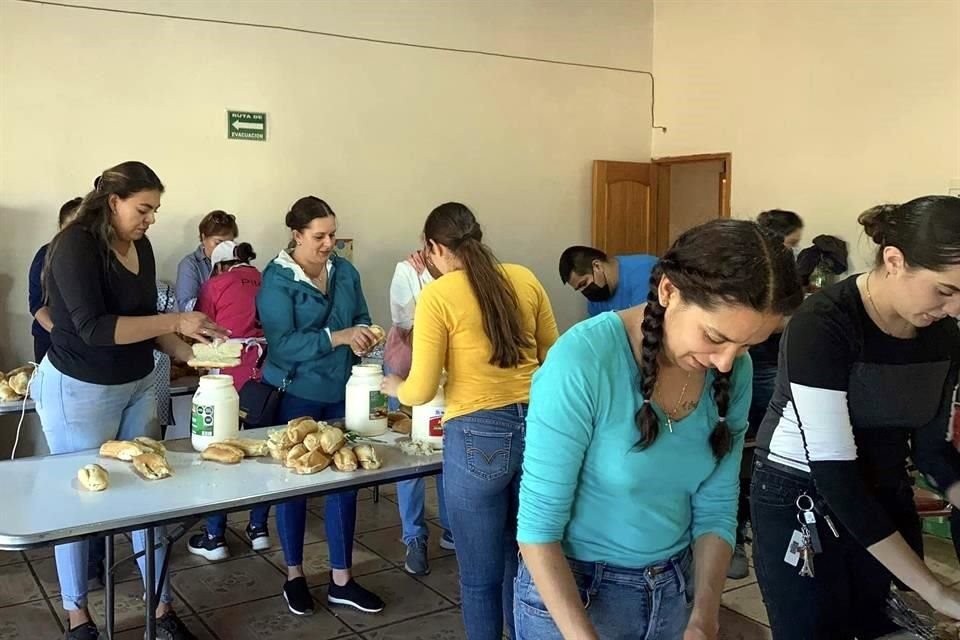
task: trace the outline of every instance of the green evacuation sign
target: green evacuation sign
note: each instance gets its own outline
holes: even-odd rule
[[[266,113],[227,110],[227,125],[228,139],[239,139],[261,141],[265,141],[266,137],[267,117]]]

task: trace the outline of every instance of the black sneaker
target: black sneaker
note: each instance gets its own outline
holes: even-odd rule
[[[100,635],[96,625],[91,622],[87,622],[65,632],[64,639],[67,640],[98,640]],[[66,625],[69,626],[69,621]]]
[[[312,615],[314,610],[314,602],[309,590],[305,577],[298,577],[294,579],[286,581],[283,588],[283,595],[290,611],[297,615]]]
[[[353,607],[365,613],[380,613],[384,608],[384,602],[376,595],[360,586],[353,578],[344,586],[336,586],[331,573],[327,599],[329,603]]]
[[[271,549],[271,542],[267,525],[256,526],[251,523],[245,528],[246,535],[254,551],[263,551]]]
[[[224,536],[210,536],[204,529],[203,533],[197,534],[191,537],[188,542],[188,550],[191,554],[203,557],[211,561],[220,561],[229,558],[230,554]]]
[[[156,629],[156,636],[158,640],[197,640],[197,638],[183,623],[174,612],[170,611],[157,620]]]

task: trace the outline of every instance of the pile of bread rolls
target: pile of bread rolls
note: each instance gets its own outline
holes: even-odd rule
[[[353,471],[359,468],[371,470],[380,468],[381,464],[375,449],[371,445],[363,444],[353,447],[347,446],[346,435],[343,430],[323,422],[318,422],[309,417],[302,417],[290,421],[285,429],[271,433],[267,441],[267,445],[271,456],[299,474],[314,474],[326,468],[332,463],[339,471]]]
[[[238,464],[245,458],[261,457],[269,454],[266,440],[242,438],[234,438],[210,444],[201,454],[202,459],[225,464]]]
[[[27,397],[29,393],[29,384],[35,368],[33,364],[29,364],[24,366],[17,368],[5,374],[0,371],[0,402],[20,401]]]
[[[172,471],[166,459],[166,449],[163,444],[149,437],[138,437],[131,441],[121,441],[113,440],[105,442],[101,447],[99,452],[102,457],[108,457],[132,463],[134,470],[143,478],[147,480],[157,480],[172,476]]]

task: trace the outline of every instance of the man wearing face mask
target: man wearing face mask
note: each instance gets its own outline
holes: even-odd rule
[[[641,254],[608,257],[605,253],[595,248],[583,246],[571,246],[563,252],[559,261],[559,273],[563,282],[582,294],[588,301],[588,313],[591,317],[606,311],[620,311],[646,302],[649,291],[651,273],[658,259],[656,256]]]

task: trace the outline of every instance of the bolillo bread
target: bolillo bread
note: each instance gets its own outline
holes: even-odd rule
[[[0,382],[0,402],[10,402],[20,400],[21,396],[14,391],[9,385],[5,379]]]
[[[304,438],[302,443],[308,450],[312,451],[320,448],[321,444],[321,435],[320,431],[315,433],[310,433]]]
[[[193,358],[186,364],[195,368],[210,368],[214,369],[240,366],[244,344],[240,342],[230,342],[216,341],[208,344],[200,343],[192,344]]]
[[[213,443],[207,446],[201,455],[202,459],[216,462],[224,464],[238,464],[243,460],[244,456],[243,450],[237,447],[221,442],[217,443]]]
[[[361,467],[366,470],[372,470],[379,469],[381,465],[381,462],[377,455],[375,448],[371,445],[363,444],[355,447],[354,452]]]
[[[149,452],[144,447],[137,443],[132,441],[123,441],[111,440],[103,443],[99,451],[99,455],[103,457],[107,457],[129,462],[135,457]]]
[[[284,460],[284,466],[290,468],[294,468],[298,459],[311,452],[302,443],[293,446],[287,453]]]
[[[172,476],[172,471],[164,457],[154,453],[145,453],[136,456],[132,459],[133,467],[137,473],[147,480],[157,480]]]
[[[80,483],[86,490],[94,492],[102,491],[108,488],[109,484],[109,474],[104,468],[96,464],[88,464],[78,470],[77,476]]]
[[[293,466],[296,473],[304,475],[316,473],[321,471],[331,464],[331,458],[327,456],[320,450],[314,450],[298,458]]]
[[[333,461],[336,467],[340,471],[355,471],[358,467],[358,460],[352,448],[348,447],[343,447],[336,452],[333,457]]]
[[[6,382],[12,390],[20,396],[24,397],[28,395],[30,383],[31,373],[25,372],[19,372],[12,376],[8,376]]]
[[[315,420],[311,419],[307,419],[298,422],[292,426],[288,426],[287,431],[289,441],[293,444],[298,444],[302,442],[306,436],[319,431],[319,426]]]
[[[346,441],[344,432],[338,428],[334,427],[324,431],[320,434],[320,446],[323,452],[328,455],[332,455],[344,445]]]
[[[243,438],[231,438],[222,443],[241,449],[246,457],[260,457],[270,455],[267,441],[263,440]]]
[[[147,452],[151,452],[165,457],[167,452],[165,445],[155,439],[145,436],[135,437],[133,441]]]

